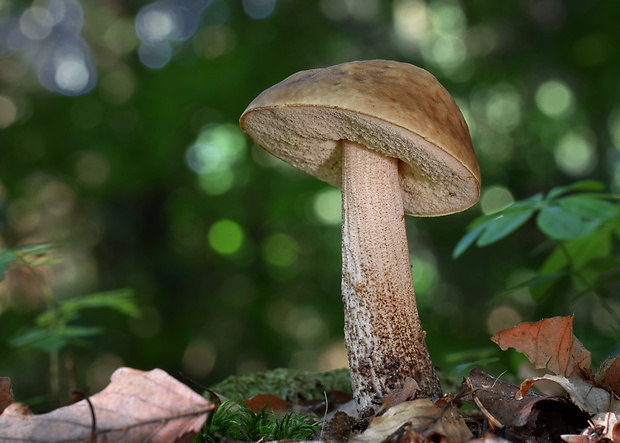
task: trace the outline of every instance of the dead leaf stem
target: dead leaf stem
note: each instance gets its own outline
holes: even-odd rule
[[[96,443],[97,427],[96,416],[93,404],[90,400],[88,394],[84,391],[79,389],[75,389],[71,391],[73,395],[78,395],[87,402],[91,413],[91,443]]]

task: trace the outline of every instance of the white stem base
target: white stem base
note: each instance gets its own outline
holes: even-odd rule
[[[408,377],[415,379],[421,388],[421,395],[427,397],[440,397],[442,392],[424,340],[425,334],[421,327],[416,306],[406,234],[397,159],[387,157],[356,143],[342,140],[343,164],[342,193],[343,245],[342,293],[345,310],[345,337],[354,394],[359,412],[362,416],[371,416],[381,404],[386,394],[402,386],[403,380]]]

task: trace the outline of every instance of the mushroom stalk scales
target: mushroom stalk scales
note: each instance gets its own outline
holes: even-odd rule
[[[409,376],[417,381],[424,396],[440,397],[442,392],[425,343],[425,336],[418,317],[410,265],[399,174],[399,160],[369,149],[358,143],[342,140],[343,165],[342,172],[342,294],[345,311],[345,338],[354,393],[361,414],[366,415],[378,407],[386,394],[402,386],[403,379]]]

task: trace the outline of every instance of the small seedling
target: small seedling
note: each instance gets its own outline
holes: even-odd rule
[[[62,351],[70,345],[85,345],[89,343],[84,339],[103,333],[102,328],[95,326],[79,326],[76,322],[84,310],[95,308],[110,308],[129,316],[137,316],[139,312],[131,291],[124,290],[96,293],[59,300],[55,295],[41,270],[42,266],[54,266],[62,261],[56,254],[58,247],[48,243],[24,245],[13,249],[0,249],[0,282],[4,277],[5,272],[18,267],[27,269],[41,289],[45,303],[45,310],[35,318],[34,325],[30,326],[9,340],[10,345],[16,348],[40,350],[50,354],[50,385],[52,404],[58,404],[60,395],[60,356]]]

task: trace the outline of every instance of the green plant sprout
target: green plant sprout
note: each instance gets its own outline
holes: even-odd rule
[[[205,426],[205,430],[194,438],[194,442],[215,442],[228,439],[235,441],[258,441],[262,439],[275,440],[308,440],[320,434],[322,422],[318,421],[314,417],[292,412],[285,414],[282,418],[278,418],[273,412],[267,412],[265,408],[256,413],[244,405],[242,400],[230,399],[219,405]]]
[[[49,376],[52,404],[58,404],[60,397],[60,357],[62,350],[71,345],[88,345],[86,338],[94,336],[103,332],[101,328],[96,326],[81,326],[74,324],[83,310],[95,308],[110,308],[132,317],[138,316],[139,312],[131,291],[125,289],[116,291],[96,293],[58,300],[40,270],[41,266],[50,266],[58,264],[62,261],[52,253],[59,248],[49,243],[39,243],[21,246],[13,249],[0,249],[0,282],[7,270],[15,268],[27,268],[41,289],[45,304],[45,310],[36,317],[33,325],[9,340],[10,345],[17,348],[40,350],[49,354],[50,362]]]
[[[605,299],[612,295],[610,285],[620,280],[620,255],[614,247],[620,239],[620,196],[604,192],[605,186],[597,181],[589,180],[554,188],[545,194],[539,193],[520,201],[515,202],[504,209],[478,218],[471,223],[466,234],[458,242],[453,252],[453,258],[458,258],[473,244],[482,247],[501,241],[534,217],[537,228],[548,238],[541,248],[551,247],[551,252],[537,271],[535,276],[506,290],[503,294],[527,287],[535,301],[549,295],[551,289],[562,280],[571,284],[576,298],[591,293],[605,307],[616,323],[620,325],[620,317]]]

